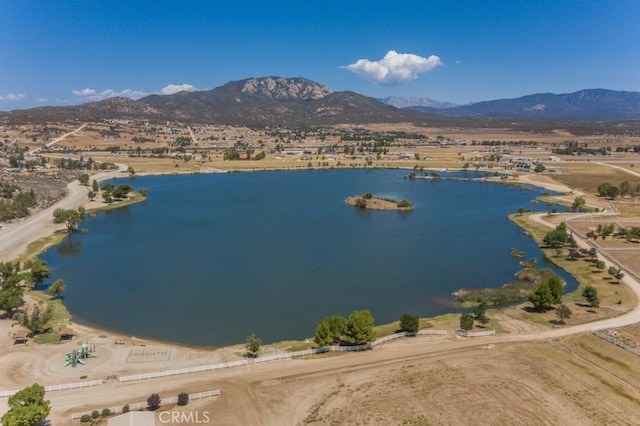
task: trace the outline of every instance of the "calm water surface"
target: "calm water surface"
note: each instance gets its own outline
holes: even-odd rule
[[[147,202],[98,214],[95,219],[87,219],[79,226],[88,230],[86,235],[75,234],[42,256],[49,264],[53,279],[63,278],[67,287],[63,300],[77,320],[133,336],[141,336],[194,345],[223,345],[241,342],[253,331],[265,342],[312,337],[321,318],[336,314],[347,316],[354,310],[369,309],[379,324],[394,321],[405,311],[426,317],[454,310],[444,302],[458,288],[495,286],[510,282],[520,265],[509,254],[513,246],[543,261],[536,245],[505,217],[521,206],[528,208],[538,193],[507,185],[477,182],[406,180],[407,170],[347,170],[327,171],[270,172],[146,177],[114,181],[150,189]],[[359,210],[344,203],[346,197],[367,192],[396,199],[408,199],[416,205],[413,212]],[[561,272],[572,288],[576,281]]]

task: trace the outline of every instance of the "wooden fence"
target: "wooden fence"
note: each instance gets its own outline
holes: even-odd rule
[[[138,402],[120,406],[110,407],[108,408],[111,414],[118,414],[123,412],[123,408],[128,405],[129,411],[137,411],[141,409],[148,409],[148,402]],[[221,391],[218,389],[209,391],[189,394],[189,401],[199,399],[221,395]],[[177,395],[172,397],[162,398],[160,404],[161,405],[175,404],[178,400]],[[71,414],[71,420],[79,419],[85,415],[91,415],[94,410],[90,411],[87,411]],[[102,409],[96,410],[101,414]]]

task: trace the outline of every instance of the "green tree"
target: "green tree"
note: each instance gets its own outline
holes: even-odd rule
[[[31,311],[26,311],[20,319],[20,324],[29,330],[34,333],[39,333],[43,331],[46,325],[52,317],[52,313],[51,306],[47,306],[43,311],[39,305],[35,305]]]
[[[534,306],[538,310],[543,312],[550,309],[554,302],[553,296],[548,284],[545,283],[536,288],[532,294],[530,295],[529,300]]]
[[[35,287],[41,284],[44,280],[50,276],[50,272],[47,264],[44,260],[38,259],[34,259],[36,260],[29,261],[25,263],[25,268],[28,272],[25,277],[29,284]]]
[[[148,189],[146,188],[141,188],[137,191],[144,197],[146,197],[148,193]]]
[[[558,319],[561,324],[565,324],[565,320],[570,318],[572,314],[572,313],[571,309],[567,306],[563,304],[560,304],[560,305],[556,307],[555,313]]]
[[[82,217],[81,213],[77,210],[71,209],[67,209],[57,208],[53,214],[54,218],[53,223],[64,223],[67,228],[68,233],[70,234],[77,229],[77,224],[81,221]]]
[[[419,330],[419,316],[406,313],[403,313],[400,318],[400,330],[411,333],[417,333]]]
[[[570,238],[567,228],[566,223],[562,222],[552,231],[546,235],[543,239],[543,243],[547,246],[554,248],[560,248],[564,246],[568,242]]]
[[[255,357],[259,351],[260,349],[261,344],[261,340],[257,337],[255,333],[252,333],[247,337],[245,347],[247,351],[251,356]]]
[[[130,176],[134,176],[136,172],[135,171],[133,167],[134,166],[130,166],[127,168],[127,172],[128,172]]]
[[[96,180],[93,180],[92,185],[92,191],[96,193],[100,192],[99,191],[99,189],[98,182]]]
[[[581,212],[585,210],[586,205],[586,201],[584,197],[576,197],[573,203],[571,207],[570,205],[569,211],[574,212]]]
[[[345,332],[347,323],[347,319],[343,317],[338,315],[334,315],[326,318],[322,321],[326,321],[328,325],[334,340],[341,340]]]
[[[345,341],[355,345],[359,345],[375,340],[374,319],[369,310],[362,310],[360,311],[353,311],[347,320],[345,332]]]
[[[626,180],[622,182],[619,187],[620,195],[623,198],[628,195],[631,194],[632,190],[631,184],[627,181]]]
[[[546,283],[549,288],[552,298],[552,304],[558,304],[562,302],[563,286],[562,280],[556,275],[551,276]]]
[[[544,165],[540,163],[536,164],[536,165],[534,169],[534,172],[538,173],[542,172],[546,169]]]
[[[615,278],[619,281],[620,280],[624,277],[624,272],[623,274],[622,269],[614,266],[610,266],[607,271],[609,275],[610,275]]]
[[[23,389],[11,396],[8,400],[9,411],[2,417],[2,425],[7,426],[32,426],[39,425],[50,414],[50,407],[49,402],[44,399],[45,390],[43,386],[36,383]]]
[[[373,198],[373,194],[370,192],[365,192],[362,196],[362,198],[366,200],[371,199]]]
[[[482,302],[473,309],[473,314],[474,320],[478,321],[479,322],[484,326],[485,325],[489,322],[489,319],[486,313],[487,304],[486,302]]]
[[[320,347],[325,347],[331,345],[334,341],[328,321],[324,319],[317,325],[316,332],[314,338],[315,343]]]
[[[615,199],[619,194],[620,196],[620,189],[616,186],[611,185],[607,190],[607,194],[606,195],[612,199]]]
[[[608,192],[610,188],[612,185],[606,182],[605,182],[598,185],[597,190],[598,194],[603,197],[608,196]]]
[[[463,330],[468,331],[473,329],[474,322],[474,318],[473,315],[469,314],[462,314],[459,321],[460,328]]]
[[[592,286],[588,285],[583,289],[582,296],[586,299],[590,306],[594,308],[598,308],[600,303],[600,300],[598,292],[596,288]]]
[[[523,207],[518,207],[518,213],[521,217],[526,211],[527,210]]]
[[[90,178],[88,174],[84,173],[79,176],[78,179],[81,185],[87,186]]]
[[[52,283],[48,288],[47,291],[48,293],[53,295],[57,298],[59,298],[66,288],[63,280],[62,279],[58,279]]]
[[[95,198],[97,194],[95,192],[91,191],[89,191],[87,195],[90,201],[93,201]]]
[[[24,305],[24,290],[19,287],[3,287],[0,290],[0,310],[5,312],[7,316],[12,317],[16,309],[17,309]]]

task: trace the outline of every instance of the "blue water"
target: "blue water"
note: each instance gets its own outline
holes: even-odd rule
[[[143,177],[116,181],[150,189],[147,202],[99,213],[79,226],[88,230],[87,235],[76,234],[42,255],[52,271],[51,280],[63,278],[67,287],[63,300],[77,320],[125,334],[195,345],[223,345],[241,342],[253,331],[265,342],[314,336],[316,324],[324,317],[335,314],[347,316],[354,310],[369,309],[379,324],[396,320],[404,311],[426,317],[454,310],[445,303],[452,292],[462,287],[479,288],[511,282],[520,265],[509,254],[513,246],[543,261],[539,249],[506,216],[521,207],[528,208],[539,193],[509,185],[481,182],[405,180],[406,170],[346,170],[242,173]],[[416,208],[411,212],[361,210],[345,204],[346,197],[369,192],[389,198],[411,200]],[[558,271],[574,289],[576,282],[562,271]]]

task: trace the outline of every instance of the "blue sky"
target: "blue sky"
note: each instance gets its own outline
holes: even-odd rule
[[[304,77],[329,86],[335,91],[350,90],[372,97],[398,96],[423,97],[458,103],[516,97],[539,92],[566,93],[588,88],[640,91],[640,0],[426,1],[258,1],[196,1],[0,0],[0,111],[46,105],[70,105],[120,94],[135,98],[154,93],[168,93],[181,89],[209,90],[233,80],[265,76]]]

